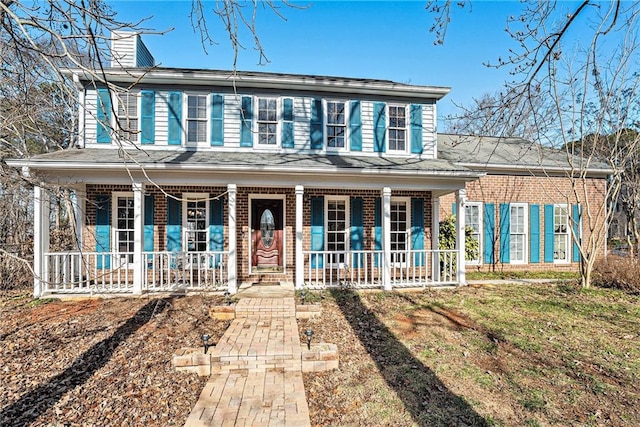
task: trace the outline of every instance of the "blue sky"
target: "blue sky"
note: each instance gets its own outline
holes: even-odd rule
[[[483,65],[505,55],[509,47],[514,47],[505,30],[507,16],[518,12],[520,3],[510,1],[474,1],[471,10],[455,8],[444,45],[433,46],[434,36],[428,31],[434,19],[425,9],[425,1],[398,1],[394,2],[370,1],[315,1],[305,10],[281,8],[285,21],[269,10],[260,10],[257,19],[257,29],[270,63],[260,66],[250,37],[245,34],[241,40],[247,48],[239,53],[238,70],[244,70],[384,79],[405,83],[451,87],[451,93],[439,103],[439,118],[456,111],[454,103],[468,105],[472,98],[498,91],[505,80],[511,78],[506,70],[496,70]],[[160,31],[175,28],[165,35],[145,35],[144,40],[157,61],[168,67],[228,69],[233,67],[233,53],[224,30],[217,17],[210,13],[209,27],[219,45],[208,46],[206,54],[190,22],[191,1],[110,1],[120,20],[132,21],[151,16],[144,26]],[[206,3],[204,7],[213,8],[215,3]]]

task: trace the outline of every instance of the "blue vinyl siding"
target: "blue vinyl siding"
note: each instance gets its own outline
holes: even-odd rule
[[[253,131],[252,133],[253,126],[252,97],[248,96],[243,96],[241,100],[241,108],[240,115],[241,113],[240,146],[243,147],[253,147]]]
[[[489,203],[484,205],[484,264],[494,264],[495,260],[494,250],[495,232],[495,208],[494,204]]]
[[[282,148],[294,148],[295,144],[294,135],[294,118],[293,103],[293,99],[289,98],[283,98],[282,117]]]
[[[544,227],[545,225],[544,234],[544,263],[553,263],[554,259],[554,227],[553,229],[554,221],[554,205],[545,205],[544,210]]]
[[[111,199],[109,195],[98,195],[95,200],[96,208],[96,223],[95,228],[96,250],[97,253],[108,253],[111,249]],[[96,267],[99,269],[110,268],[110,256],[98,256]]]
[[[183,131],[182,124],[182,92],[170,92],[168,96],[168,145],[182,145],[182,135]]]
[[[209,249],[212,251],[224,251],[224,203],[222,199],[215,199],[210,201],[209,236]],[[221,260],[221,256],[216,254],[215,266],[218,266]]]
[[[350,250],[355,251],[362,251],[364,248],[364,232],[363,219],[364,215],[363,210],[363,199],[358,197],[350,199],[351,213],[350,246]],[[363,254],[353,254],[352,265],[359,267],[363,267]]]
[[[529,217],[530,225],[530,263],[540,263],[540,207],[536,204],[531,204],[530,207]]]
[[[110,93],[108,89],[97,89],[97,115],[96,143],[111,143],[111,133],[110,135],[111,125],[110,127],[112,109]]]
[[[180,201],[170,197],[167,197],[167,228],[166,226],[167,242],[166,249],[170,252],[180,252],[182,248],[181,226],[182,222],[182,204]]]
[[[510,263],[510,208],[509,204],[500,204],[500,263]]]
[[[154,197],[151,193],[144,196],[144,213],[143,246],[143,251],[148,252],[154,251]]]
[[[385,152],[386,148],[386,104],[383,102],[375,102],[374,105],[374,152]]]
[[[412,220],[411,235],[411,249],[416,250],[424,250],[424,200],[420,198],[411,199]],[[414,265],[419,266],[423,266],[425,262],[424,257],[424,253],[415,254]]]
[[[325,247],[324,240],[324,197],[313,197],[311,200],[311,251],[324,251]],[[323,268],[323,258],[322,256],[311,254],[311,268]]]
[[[143,90],[141,93],[141,116],[140,118],[141,144],[155,144],[155,92],[150,90]]]
[[[411,104],[410,109],[411,133],[411,153],[416,154],[422,154],[423,150],[423,144],[422,121],[422,105],[416,104]]]
[[[572,214],[573,230],[574,234],[578,240],[580,239],[582,222],[581,215],[581,206],[576,204],[572,206]],[[579,246],[575,239],[573,242],[572,255],[572,262],[581,262],[581,256]]]
[[[382,218],[382,202],[380,197],[376,197],[374,203],[374,251],[382,251],[383,247]],[[381,260],[382,254],[375,254],[375,266],[380,266],[382,259]]]
[[[356,100],[352,100],[350,103],[350,108],[349,123],[350,147],[351,151],[362,151],[362,130],[361,109],[361,105],[360,101]]]
[[[311,149],[322,149],[324,144],[323,125],[323,114],[322,99],[311,99],[311,109],[310,132],[310,145]]]
[[[224,146],[224,96],[220,94],[211,94],[211,135],[210,146]]]

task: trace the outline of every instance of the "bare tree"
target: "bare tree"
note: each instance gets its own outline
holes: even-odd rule
[[[637,158],[640,140],[637,136],[630,138],[625,133],[637,119],[635,106],[640,105],[640,76],[637,72],[640,55],[637,37],[640,8],[638,2],[600,1],[585,0],[577,3],[527,1],[523,3],[521,13],[516,16],[505,17],[508,34],[518,46],[496,60],[492,67],[509,67],[515,80],[506,83],[499,96],[494,98],[490,108],[481,109],[488,123],[502,122],[505,126],[494,128],[504,132],[518,130],[517,122],[524,122],[535,134],[535,142],[565,150],[568,176],[571,181],[571,190],[563,193],[567,203],[582,203],[580,219],[585,232],[583,236],[572,234],[582,257],[580,268],[583,287],[590,287],[594,262],[602,253],[606,235],[606,227],[613,213],[614,203],[592,202],[602,196],[608,201],[615,201],[622,186],[625,165]],[[429,2],[427,9],[434,13],[433,31],[438,44],[444,41],[453,7],[468,7],[468,2],[448,3]],[[613,171],[603,195],[594,194],[587,172],[604,160]],[[595,142],[606,141],[607,147],[598,146]]]

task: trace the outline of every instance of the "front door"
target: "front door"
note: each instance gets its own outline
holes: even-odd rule
[[[275,273],[284,271],[283,243],[283,200],[275,199],[252,199],[251,216],[251,258],[252,272],[273,272]]]

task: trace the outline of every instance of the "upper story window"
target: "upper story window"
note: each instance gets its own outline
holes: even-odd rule
[[[347,118],[346,107],[347,103],[342,101],[327,101],[326,104],[327,113],[326,118],[327,148],[330,149],[344,149],[346,146],[346,140]]]
[[[478,242],[477,249],[474,253],[472,258],[467,258],[467,262],[471,264],[479,264],[481,261],[480,255],[482,252],[481,246],[482,228],[482,203],[472,202],[467,202],[465,205],[465,225],[473,230],[471,236]]]
[[[207,137],[207,95],[201,94],[189,94],[187,97],[187,114],[186,118],[187,144],[193,145],[201,143],[206,143]]]
[[[118,94],[117,100],[118,110],[117,124],[118,128],[117,131],[119,138],[134,142],[138,141],[139,126],[138,107],[139,93],[135,92],[127,92],[125,93]]]
[[[388,108],[389,119],[388,126],[388,151],[396,151],[405,152],[407,147],[407,129],[406,106],[398,106],[390,105]]]
[[[527,204],[511,204],[509,208],[510,210],[510,222],[509,226],[510,234],[510,263],[527,263],[527,233],[528,227],[527,208]]]
[[[569,250],[570,234],[568,210],[566,205],[554,205],[554,262],[569,262]]]
[[[257,98],[257,125],[258,145],[269,145],[273,146],[277,144],[278,112],[278,103],[276,98]]]

